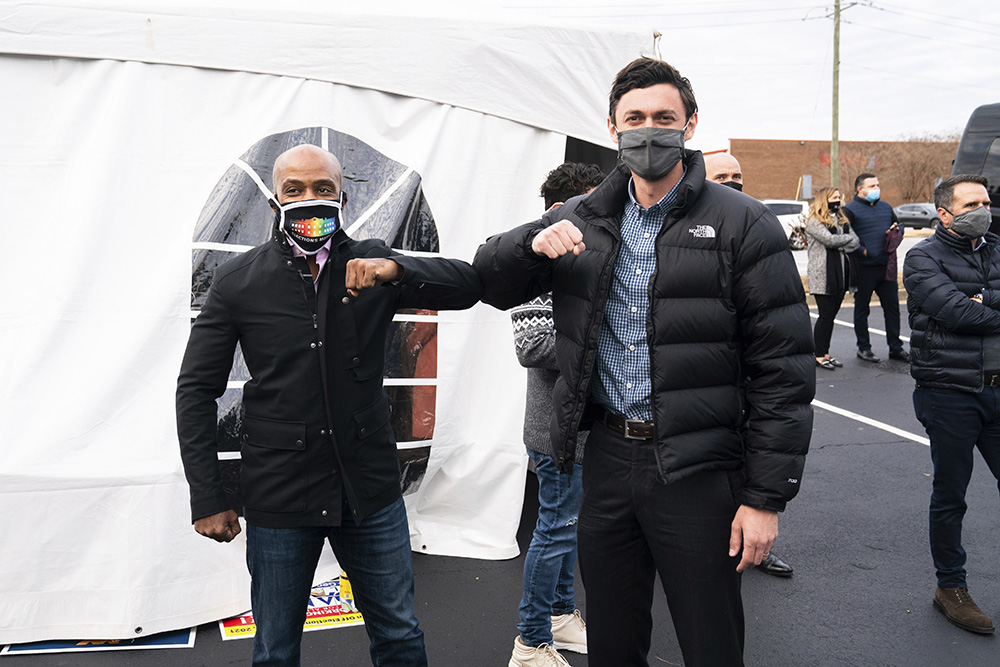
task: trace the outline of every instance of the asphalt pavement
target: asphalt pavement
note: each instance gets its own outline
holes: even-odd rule
[[[887,360],[884,336],[873,334],[874,352],[884,360],[874,365],[856,359],[852,328],[837,325],[831,352],[845,363],[836,372],[817,368],[817,400],[839,410],[816,409],[813,436],[800,493],[783,514],[774,553],[794,567],[794,577],[782,580],[753,570],[742,577],[747,622],[746,665],[771,667],[844,666],[854,667],[995,666],[1000,663],[1000,638],[970,634],[949,624],[931,605],[935,582],[927,541],[927,512],[932,470],[928,447],[904,435],[925,436],[912,412],[912,383],[906,364]],[[507,665],[515,635],[523,556],[503,562],[415,555],[417,615],[425,632],[431,666]],[[107,653],[1,656],[0,667],[106,666],[191,667],[250,664],[250,640],[221,641],[217,625],[200,626],[194,649],[128,651]],[[969,492],[964,541],[967,550],[970,591],[984,611],[1000,622],[1000,533],[997,529],[997,485],[979,456]],[[353,627],[307,633],[303,641],[303,665],[370,665],[364,628]],[[654,597],[654,630],[649,660],[651,665],[683,665],[663,594]],[[530,472],[518,541],[525,550],[537,510],[537,484]],[[573,667],[587,666],[586,656],[565,653]],[[587,616],[585,589],[577,579],[579,606]],[[881,310],[874,307],[870,327],[882,330]],[[845,411],[900,431],[892,432],[840,412]],[[851,322],[852,309],[844,308],[838,319]]]

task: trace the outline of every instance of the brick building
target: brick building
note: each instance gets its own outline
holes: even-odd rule
[[[846,199],[854,196],[854,178],[862,172],[872,172],[878,176],[882,187],[882,198],[894,206],[904,203],[931,200],[933,188],[938,180],[949,176],[958,141],[840,142],[840,188]],[[743,171],[744,191],[756,198],[803,199],[800,177],[811,176],[813,190],[830,185],[830,141],[731,139],[729,152],[739,160]]]

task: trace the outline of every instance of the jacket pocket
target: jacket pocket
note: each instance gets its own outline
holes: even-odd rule
[[[244,505],[250,509],[272,512],[290,512],[303,511],[306,506],[307,481],[306,426],[303,422],[278,421],[246,415],[242,423],[240,487]]]
[[[386,397],[382,396],[377,401],[355,413],[353,417],[359,442],[357,453],[358,465],[362,475],[362,495],[372,497],[382,492],[391,485],[400,483],[400,470],[396,443],[390,424],[390,406]]]

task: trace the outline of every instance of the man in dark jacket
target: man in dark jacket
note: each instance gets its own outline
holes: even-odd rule
[[[897,268],[895,250],[902,237],[896,216],[891,206],[880,198],[879,179],[872,173],[862,173],[855,179],[856,195],[842,210],[861,241],[861,247],[851,255],[857,282],[857,290],[854,295],[854,323],[859,359],[876,364],[880,359],[872,352],[868,326],[872,293],[878,295],[883,312],[890,359],[909,361],[909,357],[899,336],[900,332]]]
[[[702,154],[682,148],[697,124],[697,107],[689,81],[663,61],[640,57],[617,74],[610,96],[609,130],[623,162],[596,190],[545,214],[542,219],[491,238],[478,250],[474,264],[484,284],[486,302],[505,309],[552,290],[559,378],[553,396],[552,438],[557,461],[565,471],[571,467],[578,429],[593,425],[584,456],[583,497],[578,527],[580,561],[588,598],[588,657],[591,665],[646,665],[652,622],[650,611],[655,573],[660,573],[686,666],[742,665],[744,625],[739,572],[762,562],[777,535],[777,514],[797,492],[811,431],[815,379],[810,322],[802,285],[780,224],[763,204],[728,187],[706,182]]]
[[[955,625],[969,631],[987,634],[995,631],[991,619],[981,611],[968,593],[965,567],[966,553],[961,544],[962,521],[966,510],[965,494],[972,474],[974,450],[977,446],[994,476],[1000,481],[1000,237],[987,231],[991,222],[990,203],[985,176],[957,175],[944,180],[933,192],[940,223],[933,235],[916,245],[907,255],[903,268],[911,333],[911,373],[917,382],[913,398],[916,415],[929,435],[934,474],[929,517],[931,551],[938,581],[933,604]]]
[[[251,577],[251,599],[257,630],[252,651],[254,666],[299,665],[301,635],[312,578],[324,541],[328,540],[350,580],[370,638],[372,662],[379,665],[426,665],[423,637],[413,611],[413,576],[405,508],[400,492],[397,450],[390,424],[390,406],[382,385],[385,334],[397,308],[467,308],[477,302],[481,289],[472,267],[461,261],[400,256],[377,240],[354,241],[340,227],[340,208],[344,201],[341,166],[334,155],[315,146],[300,145],[278,156],[273,169],[277,223],[271,239],[218,269],[205,304],[193,325],[177,385],[177,424],[183,462],[191,493],[192,518],[196,532],[227,543],[241,531],[236,513],[226,506],[217,458],[215,399],[224,393],[238,342],[252,379],[244,385],[240,487],[247,526],[247,559]]]

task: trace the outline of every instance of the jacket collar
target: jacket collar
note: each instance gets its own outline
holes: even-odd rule
[[[953,249],[958,252],[968,254],[972,253],[973,249],[969,239],[952,233],[941,225],[937,225],[934,236]],[[1000,242],[1000,236],[991,232],[986,232],[985,237],[986,243],[994,247],[999,240]]]
[[[581,217],[600,220],[619,220],[629,196],[628,190],[631,173],[627,166],[620,162],[615,169],[590,195],[583,199],[579,207]],[[676,203],[674,209],[682,214],[692,207],[704,188],[706,174],[703,157],[701,151],[685,150],[682,157],[685,167],[685,174],[678,186]]]

